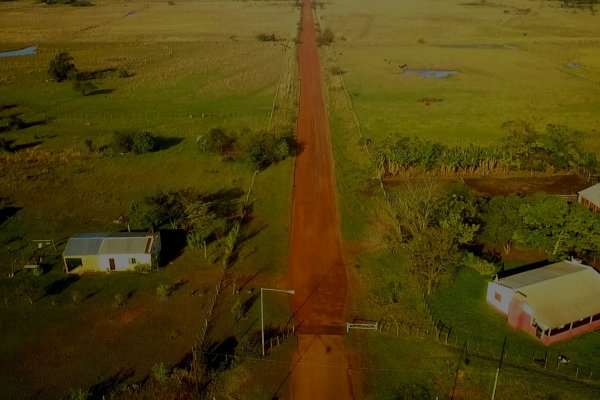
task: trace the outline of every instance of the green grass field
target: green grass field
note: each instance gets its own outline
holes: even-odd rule
[[[133,273],[88,275],[67,282],[59,259],[36,281],[38,288],[33,305],[15,291],[26,275],[18,271],[13,279],[6,276],[30,254],[28,240],[53,238],[58,244],[59,253],[70,236],[79,232],[116,231],[127,228],[112,221],[127,213],[128,205],[162,189],[193,188],[239,212],[255,171],[243,162],[225,162],[198,149],[197,138],[216,126],[243,135],[245,131],[290,129],[295,124],[298,81],[294,42],[299,14],[292,1],[248,2],[219,1],[133,2],[97,1],[91,7],[47,6],[24,1],[1,2],[0,52],[36,45],[38,55],[0,58],[0,117],[16,114],[29,126],[0,133],[21,150],[0,157],[0,197],[7,199],[12,211],[0,221],[0,289],[3,296],[0,313],[3,340],[0,349],[0,365],[9,372],[0,377],[1,398],[62,398],[75,388],[90,389],[95,398],[148,377],[152,366],[163,361],[173,366],[187,359],[206,317],[207,308],[220,275],[220,268],[204,260],[203,254],[186,249],[157,272],[146,275]],[[220,296],[206,343],[219,343],[233,335],[239,340],[260,328],[256,287],[286,285],[289,213],[293,160],[289,159],[259,173],[249,198],[253,204],[250,222],[243,227],[237,260],[230,270],[230,282],[235,281],[240,293],[234,295],[229,285]],[[285,391],[289,357],[293,348],[293,339],[272,354],[281,361],[259,371],[244,362],[218,379],[226,393],[239,393],[246,398],[271,398],[278,390]],[[159,152],[141,155],[88,152],[83,141],[90,139],[96,149],[109,144],[115,131],[124,129],[147,130],[159,138]],[[71,82],[49,82],[46,73],[49,61],[60,51],[69,51],[79,71],[95,73],[96,91],[85,97],[72,89]],[[285,325],[289,318],[288,299],[272,298],[267,304],[271,326]],[[234,325],[230,310],[238,297],[244,302],[251,298],[246,319]],[[163,282],[177,287],[166,301],[160,301],[155,289]],[[261,42],[255,38],[258,33],[275,34],[278,42]],[[115,306],[116,293],[127,298],[122,309]],[[134,76],[119,79],[117,69],[124,68]],[[208,251],[218,256],[220,249],[212,243]],[[242,389],[251,381],[257,389],[251,392]],[[82,299],[79,305],[72,300],[73,294]]]
[[[337,63],[344,72],[344,79],[365,136],[374,140],[393,134],[424,137],[451,144],[466,142],[488,143],[503,134],[500,125],[507,120],[522,119],[534,121],[539,124],[559,123],[597,135],[598,121],[595,111],[600,105],[600,53],[594,44],[597,40],[595,29],[599,17],[586,11],[559,8],[559,2],[487,2],[483,5],[470,5],[459,2],[402,2],[381,0],[367,6],[357,1],[328,3],[319,13],[322,25],[331,28],[337,39],[334,46]],[[400,66],[406,64],[409,69],[455,70],[460,73],[443,79],[427,78],[416,75],[403,75]],[[424,98],[442,99],[427,105]],[[567,67],[568,61],[580,64],[578,68]]]

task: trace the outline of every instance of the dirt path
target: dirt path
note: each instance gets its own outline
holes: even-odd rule
[[[341,399],[353,399],[353,394],[349,377],[348,360],[343,343],[343,335],[345,331],[345,311],[348,284],[342,251],[334,186],[333,159],[327,114],[324,101],[321,71],[315,40],[315,27],[310,0],[303,0],[301,42],[298,52],[301,82],[301,92],[297,131],[299,154],[296,160],[291,232],[290,271],[291,286],[296,290],[296,295],[290,297],[298,326],[298,346],[294,355],[291,377],[291,398],[296,400]]]

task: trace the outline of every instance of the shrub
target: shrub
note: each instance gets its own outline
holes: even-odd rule
[[[113,150],[119,153],[126,153],[131,152],[138,154],[148,153],[154,151],[156,147],[155,137],[149,132],[145,131],[139,132],[127,130],[128,131],[117,131],[114,133],[112,145]]]
[[[481,275],[488,276],[492,275],[498,271],[498,266],[482,258],[481,258],[470,252],[463,252],[461,256],[460,263],[465,266],[472,268],[479,272]]]
[[[72,86],[73,90],[74,90],[80,93],[84,96],[86,96],[91,93],[97,89],[97,86],[93,83],[87,80],[85,80],[75,79]]]
[[[71,400],[88,400],[91,396],[89,390],[84,390],[80,388],[74,390],[72,390],[70,394],[68,399]]]
[[[161,363],[159,364],[155,364],[152,368],[152,372],[153,376],[157,381],[162,383],[166,382],[169,378],[171,373],[171,368],[165,363]]]
[[[273,42],[277,41],[275,34],[269,34],[261,33],[256,36],[257,40],[264,42],[268,42],[269,41]]]
[[[81,304],[82,296],[80,291],[76,290],[71,293],[71,298],[74,304],[77,305]]]
[[[73,57],[67,52],[60,52],[50,61],[49,66],[47,71],[50,78],[58,82],[70,79],[74,76],[77,70],[73,62]]]
[[[125,299],[124,298],[120,293],[116,293],[114,299],[115,297],[115,305],[117,308],[121,308],[123,307],[125,303]]]
[[[134,76],[134,74],[130,72],[125,68],[124,67],[120,67],[117,72],[118,78],[128,78]]]
[[[212,128],[209,132],[206,138],[202,138],[197,142],[201,150],[219,154],[224,156],[234,150],[236,142],[235,138],[220,128]]]
[[[40,266],[38,266],[34,269],[33,269],[32,273],[34,277],[38,277],[42,275],[44,271],[43,270]]]
[[[155,267],[151,262],[151,264],[147,264],[145,263],[143,264],[135,264],[133,268],[135,272],[145,273],[154,271],[158,269],[158,268],[157,264]]]
[[[239,299],[239,297],[236,302],[232,308],[231,311],[234,322],[237,322],[242,318],[243,314],[243,307]]]
[[[135,154],[140,154],[147,153],[151,152],[155,150],[156,144],[154,136],[150,133],[146,131],[142,132],[136,132],[133,137],[133,145],[132,149]]]
[[[323,46],[330,45],[334,40],[334,35],[332,31],[328,28],[327,28],[317,36],[317,43],[319,46]]]
[[[165,300],[169,297],[171,289],[171,286],[167,284],[161,284],[157,287],[156,291],[161,300]]]

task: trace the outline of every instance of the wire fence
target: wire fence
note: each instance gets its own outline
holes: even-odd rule
[[[423,296],[427,317],[426,321],[417,322],[391,318],[381,320],[379,324],[379,332],[395,337],[413,337],[419,339],[428,339],[459,350],[464,347],[469,353],[480,357],[499,361],[501,356],[503,339],[496,337],[482,337],[481,335],[456,326],[452,326],[439,317],[428,296]],[[513,367],[534,371],[554,376],[580,381],[584,381],[596,384],[600,383],[600,367],[584,360],[570,358],[557,349],[520,343],[513,343],[509,341],[504,349],[503,362]]]

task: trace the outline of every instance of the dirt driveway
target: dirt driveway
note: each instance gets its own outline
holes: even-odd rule
[[[298,52],[301,82],[301,91],[297,131],[300,152],[296,158],[291,233],[290,264],[291,287],[296,290],[296,295],[290,297],[298,326],[298,342],[291,374],[291,398],[298,400],[338,399],[354,399],[349,377],[348,359],[343,343],[343,335],[345,331],[345,313],[348,284],[341,243],[334,182],[332,150],[327,113],[324,100],[321,70],[315,40],[315,26],[310,0],[303,0],[301,42]]]

